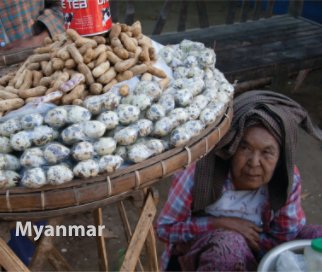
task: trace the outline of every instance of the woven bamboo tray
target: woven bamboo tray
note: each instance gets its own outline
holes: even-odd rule
[[[136,190],[149,186],[196,161],[205,155],[218,143],[221,138],[229,129],[232,116],[232,106],[228,105],[222,116],[218,117],[218,121],[208,127],[199,135],[182,147],[175,148],[137,164],[131,165],[123,169],[118,170],[110,175],[105,174],[89,179],[75,179],[71,182],[57,186],[45,186],[38,189],[31,189],[20,187],[0,190],[0,219],[7,220],[13,220],[36,219],[59,216],[91,210],[114,202],[125,198]]]

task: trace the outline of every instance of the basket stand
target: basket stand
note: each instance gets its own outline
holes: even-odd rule
[[[1,267],[2,267],[7,271],[19,271],[26,272],[30,271],[28,269],[22,262],[14,253],[4,240],[0,238],[0,269],[2,272]]]
[[[155,234],[152,224],[156,214],[156,206],[159,200],[158,192],[152,188],[134,191],[128,198],[137,199],[141,201],[135,201],[134,206],[139,202],[141,211],[133,233],[129,221],[124,204],[124,200],[120,200],[117,204],[118,210],[128,245],[123,262],[119,271],[136,271],[134,270],[143,271],[145,267],[149,271],[159,271]],[[31,262],[28,268],[26,267],[7,245],[4,241],[0,239],[0,266],[3,266],[6,270],[25,271],[40,271],[44,269],[44,265],[47,260],[56,271],[73,271],[71,266],[54,245],[54,237],[42,235],[39,241],[36,245],[36,249]],[[102,236],[97,236],[96,240],[98,252],[98,259],[100,271],[108,271],[108,253],[105,239],[109,238]],[[94,226],[103,225],[103,214],[102,207],[93,210]],[[48,220],[48,225],[53,226],[59,225],[63,220],[62,216],[61,218],[52,218]],[[145,245],[147,257],[147,264],[143,267],[140,258],[141,252],[144,248]]]

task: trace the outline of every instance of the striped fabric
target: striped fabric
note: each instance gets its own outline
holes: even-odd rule
[[[47,29],[51,36],[60,33],[64,31],[63,16],[59,3],[59,1],[29,0],[0,0],[0,44],[4,45],[14,41],[24,39],[36,34],[40,26]]]

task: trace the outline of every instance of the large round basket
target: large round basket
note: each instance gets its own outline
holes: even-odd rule
[[[199,135],[188,142],[185,146],[174,148],[168,151],[144,161],[118,170],[112,174],[106,174],[88,179],[75,179],[71,182],[58,186],[47,186],[36,189],[31,189],[20,187],[0,190],[0,218],[4,220],[13,220],[36,219],[49,217],[53,217],[85,211],[97,208],[114,202],[117,200],[125,198],[136,190],[149,186],[196,161],[207,154],[218,143],[221,138],[229,129],[232,116],[232,106],[228,105],[225,111],[218,119],[215,123],[209,126]]]

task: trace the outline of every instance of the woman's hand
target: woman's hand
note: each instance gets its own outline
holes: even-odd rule
[[[49,36],[48,32],[47,31],[43,31],[38,35],[33,36],[29,38],[21,40],[17,40],[9,44],[2,48],[0,46],[0,53],[7,52],[5,53],[10,53],[10,51],[15,51],[22,50],[26,49],[39,47],[43,45],[43,42],[45,38]]]
[[[228,217],[218,217],[220,218],[211,217],[211,222],[214,229],[220,229],[218,228],[235,231],[243,235],[247,242],[250,248],[256,251],[259,251],[259,240],[260,242],[259,233],[263,230],[250,221],[238,218]]]

